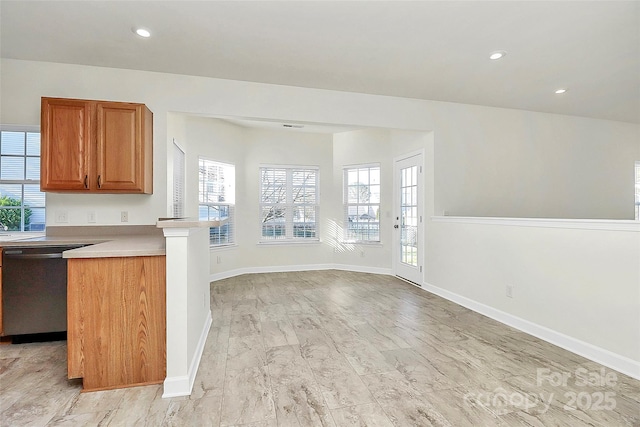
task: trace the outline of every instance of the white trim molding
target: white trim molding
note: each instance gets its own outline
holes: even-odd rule
[[[448,223],[489,225],[502,226],[533,227],[546,228],[597,230],[640,232],[640,221],[628,220],[585,219],[564,219],[542,218],[513,218],[491,217],[439,216],[431,216],[431,222]]]
[[[218,273],[214,273],[210,275],[210,281],[215,281],[234,277],[245,274],[272,273],[292,272],[301,271],[336,270],[348,271],[386,275],[393,275],[391,268],[370,267],[353,265],[337,264],[311,264],[309,265],[270,266],[264,267],[252,267],[236,269]]]
[[[212,322],[211,310],[207,315],[200,337],[189,367],[188,375],[184,376],[170,377],[165,378],[164,387],[162,398],[166,398],[184,396],[188,396],[191,394],[204,349],[206,341]]]
[[[422,286],[423,290],[439,296],[471,310],[555,345],[634,378],[640,379],[640,362],[612,352],[529,321],[460,295],[427,283]]]
[[[190,394],[190,389],[189,382],[190,384],[189,376],[185,375],[185,376],[166,377],[163,384],[163,391],[162,398],[168,398],[184,396]],[[184,390],[189,390],[186,394]]]

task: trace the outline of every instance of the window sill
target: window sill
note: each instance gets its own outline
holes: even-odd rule
[[[259,246],[287,245],[312,245],[321,244],[321,241],[319,239],[307,240],[286,240],[282,240],[266,241],[260,241],[256,244]]]
[[[224,250],[237,248],[239,244],[235,243],[231,243],[233,244],[219,245],[210,245],[209,247],[210,251],[219,251]]]
[[[342,245],[354,245],[373,246],[378,246],[382,247],[383,243],[380,241],[340,241],[339,243]]]

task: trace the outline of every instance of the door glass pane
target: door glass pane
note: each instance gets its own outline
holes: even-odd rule
[[[401,170],[401,192],[402,196],[401,201],[401,219],[400,258],[402,263],[414,266],[418,266],[418,235],[417,176],[417,166],[412,166]]]

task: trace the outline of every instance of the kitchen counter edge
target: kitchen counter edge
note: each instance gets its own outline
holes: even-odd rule
[[[15,247],[37,247],[80,244],[89,245],[63,252],[63,258],[97,258],[120,257],[157,256],[165,255],[165,239],[161,236],[138,235],[120,236],[114,236],[46,236],[34,237],[18,240],[4,241],[0,242],[0,247],[4,248]]]

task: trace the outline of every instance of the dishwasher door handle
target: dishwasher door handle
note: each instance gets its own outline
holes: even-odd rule
[[[28,254],[20,253],[11,253],[6,250],[4,254],[5,258],[18,259],[55,259],[64,257],[61,252],[55,253],[38,253],[34,254],[26,253]]]

